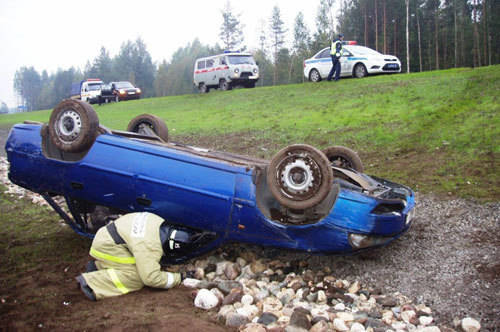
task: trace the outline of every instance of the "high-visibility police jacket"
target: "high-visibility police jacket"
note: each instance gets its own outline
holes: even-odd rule
[[[338,58],[340,58],[342,56],[343,52],[342,41],[339,39],[337,39],[333,41],[331,45],[331,50],[330,54],[335,56]]]
[[[160,225],[165,221],[155,214],[142,212],[124,215],[105,227],[100,228],[93,241],[89,254],[96,259],[96,265],[100,271],[82,274],[84,278],[99,298],[117,295],[140,289],[144,285],[157,288],[170,288],[180,283],[180,274],[168,272],[161,270],[160,262],[163,252],[160,236]]]

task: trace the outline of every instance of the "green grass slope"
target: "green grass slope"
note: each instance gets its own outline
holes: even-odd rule
[[[378,76],[361,79],[343,79],[338,82],[311,83],[250,89],[236,89],[232,91],[139,100],[95,107],[102,124],[113,129],[124,129],[134,116],[144,113],[153,113],[164,119],[167,123],[173,140],[191,143],[269,158],[280,148],[293,143],[307,143],[322,148],[332,145],[346,145],[358,151],[364,162],[367,173],[375,174],[407,184],[418,190],[477,198],[481,200],[499,200],[498,157],[500,153],[500,65],[474,69],[465,68],[410,74]],[[26,119],[47,122],[51,111],[35,112],[0,116],[0,126],[4,127]]]

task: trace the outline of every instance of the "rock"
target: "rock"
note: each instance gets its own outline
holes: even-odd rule
[[[199,267],[197,269],[196,267],[194,274],[194,278],[202,280],[205,276],[205,272],[203,268]]]
[[[215,273],[217,276],[221,276],[224,275],[224,272],[228,264],[232,264],[232,262],[228,261],[217,262],[216,267]]]
[[[325,304],[327,302],[327,298],[325,292],[323,290],[319,290],[321,291],[318,291],[317,298],[317,302],[320,304]]]
[[[321,320],[317,322],[316,322],[309,331],[310,332],[327,332],[330,330],[329,327],[328,322],[325,320]]]
[[[243,295],[240,302],[244,305],[251,305],[253,303],[254,299],[251,295],[246,294],[244,295]]]
[[[311,318],[311,323],[313,326],[319,322],[322,321],[328,322],[329,321],[328,317],[326,317],[321,315],[317,315],[319,316],[313,316],[312,320]]]
[[[255,294],[254,298],[257,302],[261,301],[267,297],[268,297],[270,293],[269,292],[267,289],[261,289]]]
[[[433,319],[433,317],[429,316],[421,316],[420,315],[419,320],[420,325],[426,326],[432,323]]]
[[[316,302],[318,297],[318,293],[316,292],[312,293],[310,293],[306,296],[306,300],[309,302]]]
[[[335,318],[333,321],[333,326],[336,331],[349,331],[349,329],[343,320],[338,318]]]
[[[194,305],[199,308],[206,310],[209,310],[215,307],[219,304],[219,301],[216,295],[210,291],[206,289],[200,289],[194,301]]]
[[[247,261],[241,257],[239,257],[236,259],[236,263],[242,268],[246,265],[247,265]]]
[[[339,303],[334,306],[334,310],[339,311],[344,311],[345,309],[345,305],[343,303]]]
[[[234,307],[231,305],[223,305],[219,310],[219,311],[217,314],[217,318],[220,322],[225,323],[226,321],[226,319],[229,313],[231,313],[235,312]]]
[[[336,315],[337,318],[341,319],[346,322],[349,322],[354,321],[354,317],[352,313],[344,312],[338,312]]]
[[[358,281],[355,281],[348,289],[348,293],[356,294],[360,289],[360,286]]]
[[[392,324],[393,314],[393,312],[391,311],[384,311],[382,315],[382,320],[385,324],[390,325]]]
[[[241,270],[240,266],[236,263],[229,263],[231,264],[227,264],[224,270],[224,275],[228,278],[226,279],[232,280],[236,279],[239,275],[241,271]]]
[[[219,290],[221,290],[224,294],[228,294],[232,291],[231,290],[236,288],[239,289],[243,289],[243,287],[240,282],[236,281],[224,280],[223,281],[219,281],[216,286]]]
[[[187,278],[182,281],[182,283],[183,285],[189,288],[198,288],[199,283],[200,285],[200,280],[191,278]]]
[[[224,294],[217,288],[213,288],[209,290],[217,297],[219,305],[221,303],[223,303],[224,298]]]
[[[245,327],[240,328],[239,332],[266,332],[266,328],[260,324],[258,323],[249,323],[245,325],[243,326]]]
[[[441,332],[441,329],[439,327],[435,326],[429,326],[418,330],[418,332]]]
[[[268,312],[264,312],[259,318],[257,322],[264,325],[268,325],[273,323],[277,321],[278,319],[278,317],[272,313]]]
[[[359,312],[353,313],[354,321],[359,323],[363,324],[367,321],[368,317],[368,315],[367,313],[362,311],[357,311]]]
[[[412,310],[406,310],[401,313],[401,318],[404,322],[414,324],[416,323],[416,312]],[[426,323],[425,325],[427,325]]]
[[[269,312],[275,314],[279,317],[279,312],[282,308],[283,306],[281,302],[277,298],[273,297],[268,297],[262,301],[262,306],[263,304],[262,311],[265,312]]]
[[[250,321],[259,314],[259,309],[254,305],[244,305],[240,308],[236,309],[236,313],[244,316],[248,318],[249,322]]]
[[[375,328],[373,329],[379,328],[383,328],[387,326],[382,322],[382,321],[378,319],[368,318],[364,325],[367,327],[365,328]]]
[[[242,301],[241,300],[244,294],[242,289],[240,289],[234,288],[236,289],[232,289],[230,293],[223,299],[223,305],[233,304],[236,302]]]
[[[233,313],[229,313],[226,319],[226,326],[237,327],[247,324],[249,321],[247,317],[243,315],[239,314],[235,312],[231,312]]]
[[[311,316],[309,311],[308,310],[301,307],[297,307],[293,312],[290,318],[290,320],[289,324],[293,326],[305,329],[306,331],[310,329],[311,327]]]
[[[476,320],[470,317],[468,317],[461,320],[461,327],[464,332],[475,332],[479,331],[481,327],[480,323]]]
[[[393,297],[389,296],[381,296],[377,298],[377,303],[381,304],[383,306],[390,307],[394,307],[398,305],[397,299]]]
[[[365,327],[361,324],[357,322],[356,322],[351,325],[350,332],[365,332]]]
[[[393,323],[392,322],[391,327],[395,330],[404,330],[406,328],[406,324],[403,322],[398,321]]]
[[[213,263],[208,263],[206,268],[205,269],[205,274],[211,273],[216,271],[216,265]]]
[[[264,264],[259,260],[254,260],[250,265],[251,270],[254,274],[258,274],[261,273],[267,269],[266,265]]]

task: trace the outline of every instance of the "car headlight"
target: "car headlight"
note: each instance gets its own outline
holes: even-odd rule
[[[239,73],[239,69],[237,68],[235,69],[234,70],[235,73]]]
[[[381,245],[383,245],[389,242],[392,238],[393,237],[385,237],[360,234],[351,233],[348,237],[349,243],[354,249],[360,249]]]
[[[119,92],[120,94],[124,94],[127,92],[123,89],[120,89]]]
[[[136,91],[137,93],[141,93],[141,89],[137,88]]]
[[[256,75],[258,71],[255,67],[253,70],[254,75],[255,73]]]

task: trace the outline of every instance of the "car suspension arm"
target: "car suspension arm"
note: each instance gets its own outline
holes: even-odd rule
[[[80,225],[77,224],[59,205],[52,199],[48,193],[44,193],[40,195],[47,201],[47,202],[62,218],[76,233],[82,236],[93,238],[95,236],[94,235],[83,231]]]

